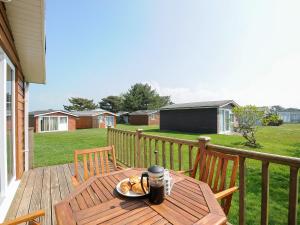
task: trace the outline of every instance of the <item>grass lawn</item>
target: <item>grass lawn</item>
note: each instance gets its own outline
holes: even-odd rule
[[[79,130],[72,132],[63,132],[35,134],[35,158],[34,163],[35,167],[59,164],[61,164],[73,161],[73,151],[76,149],[83,149],[106,145],[106,129],[89,129],[87,130]],[[258,141],[263,147],[253,150],[295,157],[300,157],[300,124],[288,124],[278,127],[261,127],[258,132]],[[270,164],[270,198],[269,207],[270,211],[269,224],[287,224],[288,206],[288,193],[289,171],[287,167]],[[247,224],[260,224],[260,217],[261,165],[258,161],[248,160],[247,165]],[[158,135],[175,137],[183,139],[189,139],[194,140],[201,134],[190,134],[175,132],[166,132],[160,131],[156,126],[141,126],[119,125],[118,129],[135,130],[141,127],[145,132]],[[239,136],[235,136],[210,134],[211,142],[215,144],[246,149],[251,149],[243,145],[243,138]],[[229,216],[231,224],[238,224],[238,195],[235,194]],[[298,222],[300,225],[300,212],[298,212]]]

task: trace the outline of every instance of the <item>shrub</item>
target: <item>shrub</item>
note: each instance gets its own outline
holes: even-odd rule
[[[279,126],[283,124],[283,120],[281,119],[280,118],[278,114],[276,114],[272,113],[267,115],[263,118],[262,123],[265,126]]]
[[[236,128],[235,128],[237,132],[241,133],[241,134],[246,140],[246,145],[252,147],[257,147],[261,146],[257,143],[256,138],[257,124],[260,124],[263,117],[263,112],[259,110],[256,106],[249,105],[247,106],[240,107],[236,107],[232,110],[235,116],[238,123]]]

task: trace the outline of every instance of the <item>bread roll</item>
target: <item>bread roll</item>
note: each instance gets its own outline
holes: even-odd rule
[[[137,183],[132,186],[132,191],[138,194],[144,194],[144,192],[142,188],[141,183]],[[145,180],[143,183],[143,186],[146,192],[148,191],[147,183]]]
[[[129,177],[129,181],[131,184],[135,184],[140,182],[140,177],[135,175]]]
[[[129,192],[131,188],[131,186],[130,182],[126,181],[122,182],[120,185],[120,190],[123,191],[121,192],[125,194]]]

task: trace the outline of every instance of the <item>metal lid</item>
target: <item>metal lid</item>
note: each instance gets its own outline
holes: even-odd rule
[[[148,168],[149,173],[150,172],[153,173],[163,173],[164,172],[164,168],[160,166],[154,165]]]

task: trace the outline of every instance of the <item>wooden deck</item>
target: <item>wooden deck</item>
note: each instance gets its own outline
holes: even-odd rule
[[[22,177],[21,181],[13,201],[7,214],[6,220],[10,219],[33,212],[40,209],[44,209],[46,215],[41,219],[42,225],[55,225],[56,221],[55,214],[53,206],[67,196],[71,192],[75,189],[72,184],[71,177],[74,173],[74,167],[72,163],[70,164],[58,165],[54,166],[44,167],[38,168],[25,172]],[[79,174],[82,179],[83,177],[83,168],[81,163],[79,169]]]

